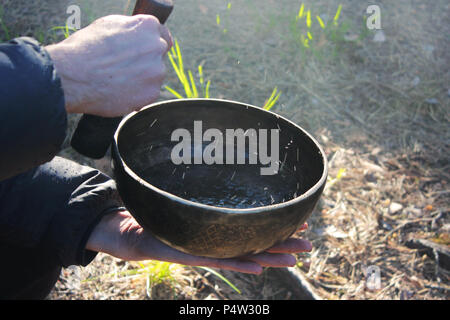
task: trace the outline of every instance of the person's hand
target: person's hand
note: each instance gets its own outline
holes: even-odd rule
[[[246,273],[260,274],[264,267],[287,267],[296,265],[296,258],[291,254],[311,251],[312,247],[311,243],[305,240],[292,238],[280,244],[273,247],[262,253],[238,258],[220,259],[195,256],[181,252],[168,246],[157,239],[143,229],[127,211],[122,211],[105,216],[93,231],[87,243],[86,249],[93,251],[106,253],[121,259],[130,261],[153,260],[158,260],[192,266],[205,266],[236,271]],[[299,230],[303,230],[307,228],[306,224]]]
[[[163,58],[172,45],[172,38],[167,28],[159,23],[156,17],[148,15],[124,16],[114,15],[98,19],[87,27],[79,31],[60,43],[46,47],[56,67],[57,72],[61,79],[66,101],[66,108],[69,113],[85,113],[108,117],[120,116],[137,110],[155,101],[159,97],[161,86],[165,76],[165,66]]]

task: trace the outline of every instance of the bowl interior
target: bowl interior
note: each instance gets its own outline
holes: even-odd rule
[[[120,129],[117,140],[118,150],[125,164],[138,176],[155,187],[187,200],[218,207],[235,208],[255,208],[289,201],[301,195],[318,183],[324,172],[324,159],[319,146],[306,132],[286,119],[256,107],[229,101],[206,99],[196,100],[176,100],[151,106],[129,117]]]

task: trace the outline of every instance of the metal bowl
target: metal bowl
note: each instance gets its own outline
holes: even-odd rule
[[[263,251],[291,236],[310,216],[323,191],[327,176],[327,160],[322,148],[312,136],[292,122],[271,112],[243,103],[214,99],[180,99],[153,104],[124,118],[116,131],[112,148],[114,172],[119,192],[127,208],[143,228],[168,245],[183,252],[200,256],[223,258],[235,257]],[[180,129],[191,134],[191,142],[184,136],[186,144],[193,146],[191,153],[177,149],[183,139],[171,136]],[[272,156],[271,162],[263,161],[264,141],[263,131],[267,134],[266,156]],[[215,140],[204,136],[206,132],[222,133],[223,147],[217,135]],[[236,135],[244,133],[245,145],[239,144],[239,139],[231,139],[233,131]],[[208,160],[207,155],[214,156],[215,164]],[[215,151],[207,153],[207,147],[212,148],[214,142]],[[276,139],[271,141],[272,133],[276,137],[278,131],[278,146]],[[249,138],[257,133],[256,141]],[[183,155],[185,162],[178,164]],[[269,167],[277,169],[270,173]],[[219,157],[221,149],[224,157]]]

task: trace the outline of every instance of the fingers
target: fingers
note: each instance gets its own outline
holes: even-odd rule
[[[245,260],[251,261],[261,266],[266,267],[293,267],[296,263],[296,258],[290,254],[274,253],[263,252],[259,254],[247,256],[246,255]]]
[[[298,230],[298,232],[304,231],[304,230],[308,229],[309,226],[308,223],[304,223]]]
[[[133,29],[134,27],[138,32],[139,36],[143,41],[145,36],[151,42],[150,47],[157,45],[162,48],[161,52],[165,55],[170,48],[171,48],[173,44],[173,40],[170,32],[166,26],[162,25],[156,17],[151,15],[137,15],[130,17]],[[153,43],[155,40],[155,36],[158,36],[160,43],[158,44]]]
[[[266,252],[271,253],[295,253],[310,252],[312,249],[312,245],[309,241],[300,239],[290,238],[289,239],[282,243],[278,244],[267,250],[266,251]],[[305,231],[308,227],[308,223],[304,223],[298,230],[297,232]]]
[[[290,238],[284,242],[274,246],[266,251],[266,252],[273,253],[297,253],[308,252],[312,250],[312,246],[311,242],[307,241],[307,240]]]
[[[213,259],[211,266],[216,268],[239,272],[243,273],[256,274],[261,274],[263,270],[261,265],[255,262],[249,260],[233,259]]]
[[[237,259],[222,259],[196,256],[182,252],[170,247],[154,237],[151,234],[145,233],[145,240],[140,243],[139,248],[139,254],[133,259],[138,260],[146,260],[148,259],[164,261],[191,266],[202,266],[222,269],[252,274],[259,274],[263,271],[260,265],[252,261]]]
[[[145,25],[150,29],[153,30],[157,29],[159,33],[160,37],[160,42],[162,43],[164,50],[163,49],[164,54],[166,54],[173,44],[173,39],[171,34],[168,28],[164,25],[159,23],[159,21],[156,17],[143,15],[140,19],[144,19],[148,21]]]
[[[249,259],[219,259],[204,257],[193,256],[188,254],[181,253],[177,253],[175,259],[171,262],[192,266],[202,266],[215,268],[233,271],[244,273],[253,274],[261,274],[263,270],[261,265]],[[163,261],[169,261],[166,257]]]
[[[182,254],[177,253],[177,260],[181,259],[177,262],[185,265],[196,266],[202,266],[215,268],[233,271],[244,273],[255,274],[259,274],[263,271],[261,265],[248,259],[220,259],[194,256],[187,254],[182,253]]]
[[[163,243],[152,235],[148,233],[145,233],[142,240],[139,245],[134,247],[138,249],[138,253],[134,259],[139,260],[144,260],[148,259],[166,261],[191,266],[202,266],[252,274],[261,274],[264,267],[291,267],[296,265],[296,258],[290,253],[295,253],[309,251],[312,249],[312,244],[308,241],[300,239],[289,239],[283,243],[273,247],[265,252],[257,254],[236,258],[222,259],[196,256],[179,251]]]
[[[167,27],[163,25],[160,25],[159,29],[161,38],[167,43],[167,48],[166,53],[170,50],[173,45],[173,39],[171,34]]]

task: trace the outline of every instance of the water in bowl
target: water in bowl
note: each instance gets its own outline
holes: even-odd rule
[[[284,167],[277,175],[265,176],[260,174],[260,166],[240,165],[175,165],[169,160],[146,169],[141,175],[146,181],[163,190],[190,201],[213,206],[231,208],[251,208],[271,205],[288,201],[299,195],[299,181],[291,171]]]

